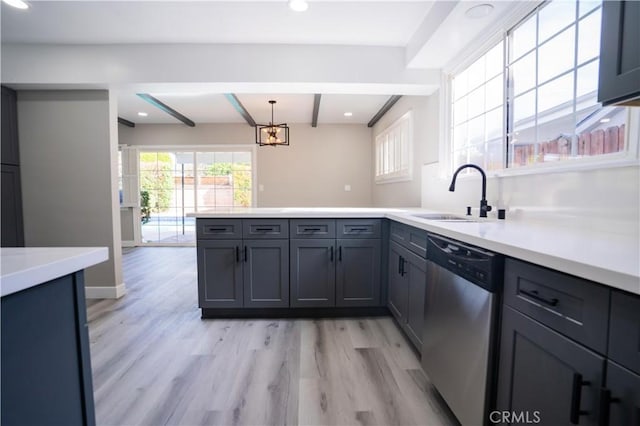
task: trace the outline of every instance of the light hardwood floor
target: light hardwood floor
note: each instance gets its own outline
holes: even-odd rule
[[[419,360],[390,318],[247,320],[201,320],[197,305],[196,260],[195,248],[157,248],[126,249],[123,259],[128,294],[119,300],[90,301],[88,310],[97,423],[104,425],[456,425],[455,420],[420,368]]]

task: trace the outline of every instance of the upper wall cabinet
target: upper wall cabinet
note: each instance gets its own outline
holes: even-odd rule
[[[603,7],[600,56],[598,101],[605,105],[615,104],[619,105],[640,106],[640,42],[640,24],[640,3],[636,0],[621,1],[603,1]]]

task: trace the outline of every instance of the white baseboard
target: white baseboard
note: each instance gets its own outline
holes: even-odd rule
[[[85,286],[85,297],[88,299],[118,299],[124,295],[126,291],[125,283],[121,283],[120,285],[116,286]]]
[[[136,245],[135,241],[131,240],[122,240],[121,242],[121,246],[124,247],[136,247]]]

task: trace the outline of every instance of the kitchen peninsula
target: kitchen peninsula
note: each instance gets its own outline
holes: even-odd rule
[[[41,247],[37,248],[1,248],[1,275],[2,372],[2,424],[66,424],[89,425],[95,424],[92,378],[87,327],[83,269],[108,260],[108,251],[106,247]]]
[[[389,223],[400,223],[416,229],[448,237],[514,258],[595,282],[606,286],[640,295],[640,247],[636,238],[631,234],[597,232],[583,229],[559,228],[540,223],[512,220],[482,219],[474,217],[467,221],[430,220],[418,216],[431,211],[425,209],[345,208],[234,208],[196,214],[199,245],[199,261],[203,259],[200,255],[204,251],[201,240],[237,240],[239,254],[245,255],[239,244],[243,238],[265,238],[274,237],[286,241],[297,238],[288,232],[291,224],[306,220],[330,220],[379,219],[382,225],[381,236],[384,245]],[[305,237],[323,235],[333,239],[339,231],[315,230],[316,226],[310,226]],[[264,223],[280,220],[278,227],[283,232],[277,235]],[[264,225],[256,228],[257,234],[251,234],[249,223],[257,219]],[[235,257],[235,248],[231,254]],[[206,227],[211,227],[208,233]]]

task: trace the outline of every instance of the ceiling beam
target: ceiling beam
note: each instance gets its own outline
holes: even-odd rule
[[[323,96],[320,94],[315,94],[314,97],[314,103],[312,117],[312,121],[311,126],[315,128],[317,125],[321,96]]]
[[[170,115],[182,122],[188,126],[195,127],[195,123],[191,120],[185,116],[162,102],[156,98],[147,93],[136,93],[140,98]]]
[[[133,128],[135,127],[135,123],[126,119],[122,118],[123,117],[118,117],[118,123]]]
[[[228,93],[224,95],[236,110],[245,120],[250,126],[255,127],[256,125],[255,121],[247,110],[234,93]]]
[[[381,108],[373,117],[366,126],[373,127],[393,106],[403,95],[392,95],[385,103]]]

